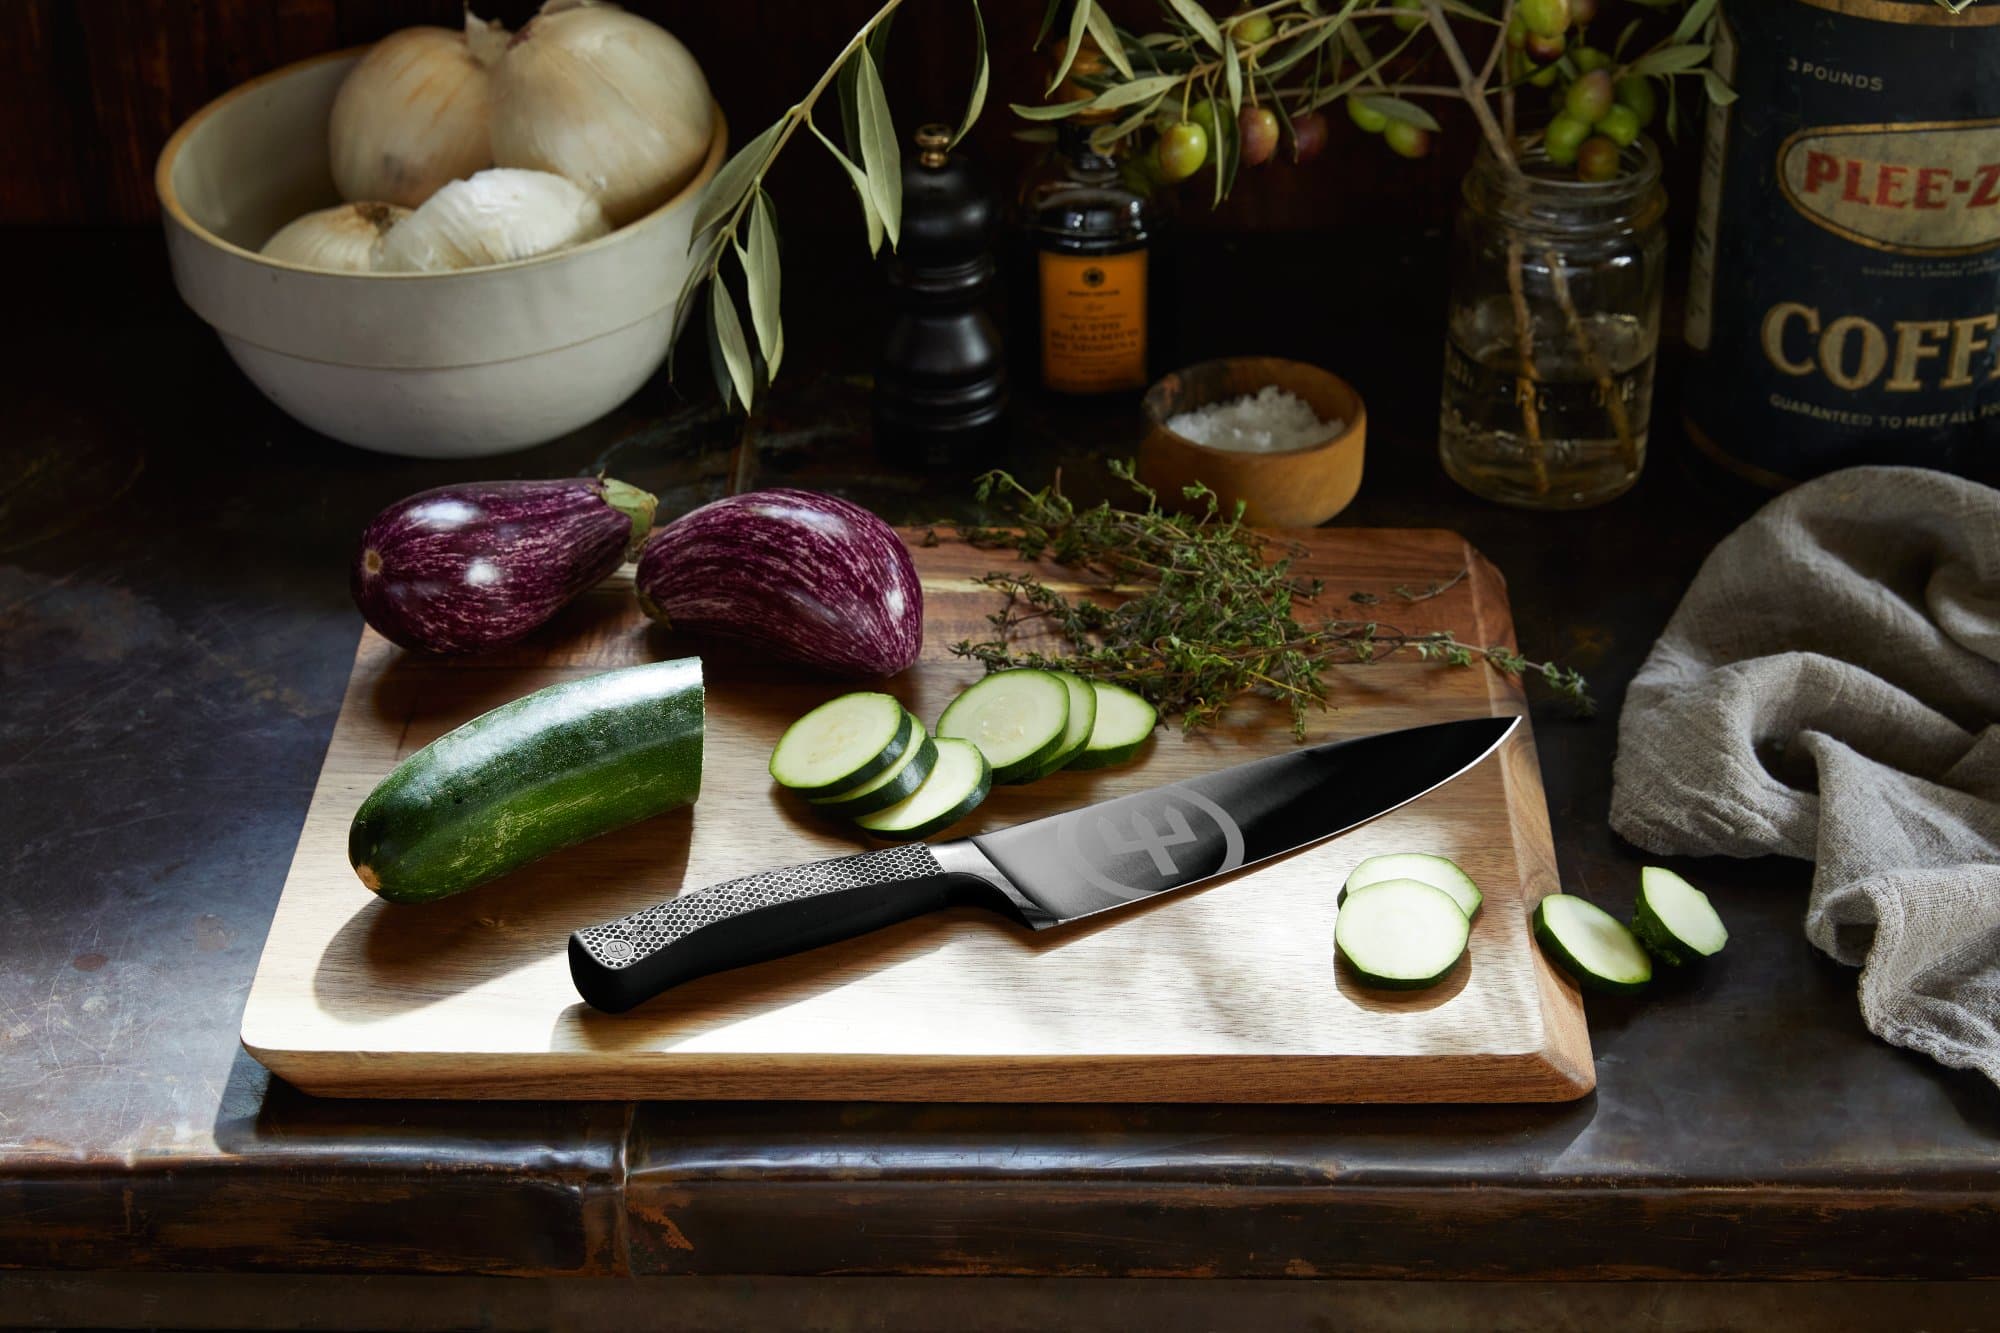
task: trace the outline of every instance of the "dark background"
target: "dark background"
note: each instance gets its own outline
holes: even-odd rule
[[[459,26],[458,0],[7,0],[0,4],[0,224],[144,223],[157,216],[151,172],[172,129],[211,99],[250,77],[328,50],[366,44],[395,29],[419,23]],[[802,95],[879,0],[633,0],[624,7],[661,22],[691,47],[730,119],[732,145],[742,144]],[[1205,206],[1187,210],[1194,225],[1263,229],[1442,218],[1475,138],[1469,123],[1448,117],[1443,162],[1413,165],[1397,158],[1334,111],[1330,149],[1309,167],[1266,170],[1213,217]],[[896,18],[886,78],[897,123],[906,134],[927,119],[958,122],[970,82],[973,42],[969,0],[908,0]],[[985,0],[994,81],[975,143],[998,180],[1009,180],[1030,149],[1014,141],[1007,102],[1038,100],[1043,59],[1030,52],[1043,0]],[[833,222],[858,231],[843,177],[822,152],[789,152],[771,181],[789,233]],[[531,17],[540,0],[480,0],[474,11],[514,29]],[[1108,0],[1121,24],[1144,32],[1160,27],[1153,0]],[[821,112],[830,128],[836,113],[829,97]]]

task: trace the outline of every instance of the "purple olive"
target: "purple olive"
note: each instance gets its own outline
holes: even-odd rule
[[[1311,162],[1323,152],[1327,144],[1329,127],[1326,117],[1320,111],[1313,111],[1292,118],[1292,158],[1295,163],[1302,164]]]
[[[1274,112],[1267,108],[1250,108],[1243,111],[1238,121],[1240,159],[1243,166],[1259,166],[1268,161],[1275,153],[1279,138],[1279,122]]]

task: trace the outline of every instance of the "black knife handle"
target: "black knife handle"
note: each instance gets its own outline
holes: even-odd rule
[[[568,952],[573,980],[583,1000],[599,1010],[619,1014],[679,983],[712,973],[817,947],[946,907],[954,875],[945,870],[925,844],[913,844],[761,872],[683,894],[623,918],[579,930],[570,937]]]

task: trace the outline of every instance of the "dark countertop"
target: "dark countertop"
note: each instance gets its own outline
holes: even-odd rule
[[[811,312],[853,311],[865,276],[846,237],[826,265],[789,264],[786,377],[751,442],[662,383],[577,437],[508,459],[452,464],[378,458],[309,436],[260,399],[170,289],[157,235],[145,231],[35,236],[4,338],[9,376],[0,520],[0,1266],[498,1273],[926,1273],[1507,1276],[2000,1276],[2000,1099],[1989,1085],[1876,1042],[1858,1017],[1854,974],[1811,950],[1800,927],[1809,867],[1784,861],[1684,864],[1730,918],[1732,947],[1701,985],[1669,984],[1646,1001],[1589,1000],[1600,1086],[1580,1103],[1546,1107],[1099,1107],[331,1102],[276,1084],[237,1047],[239,1013],[341,696],[360,622],[344,591],[347,545],[378,507],[417,488],[480,475],[562,475],[600,466],[661,492],[666,513],[735,487],[787,482],[839,490],[900,521],[966,512],[966,485],[883,473],[863,441],[866,329]],[[1590,722],[1542,700],[1534,717],[1564,882],[1622,908],[1644,857],[1606,829],[1609,776],[1621,692],[1703,556],[1759,499],[1692,457],[1672,423],[1673,366],[1665,368],[1652,465],[1633,495],[1590,514],[1539,517],[1474,501],[1445,480],[1433,456],[1441,268],[1436,237],[1290,237],[1191,247],[1183,360],[1233,349],[1296,355],[1341,370],[1369,399],[1369,479],[1340,524],[1458,528],[1506,573],[1522,645],[1583,667],[1604,707]],[[1075,486],[1137,438],[1129,413],[1029,407],[1015,464],[1036,478],[1058,460]]]

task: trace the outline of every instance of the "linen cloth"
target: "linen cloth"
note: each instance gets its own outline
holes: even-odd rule
[[[1621,836],[1654,853],[1749,857],[1777,853],[1816,862],[1804,930],[1815,947],[1862,969],[1858,994],[1865,1023],[1879,1037],[2000,1082],[2000,491],[1937,472],[1871,466],[1825,475],[1772,501],[1713,550],[1631,686],[1619,724],[1610,824]]]

